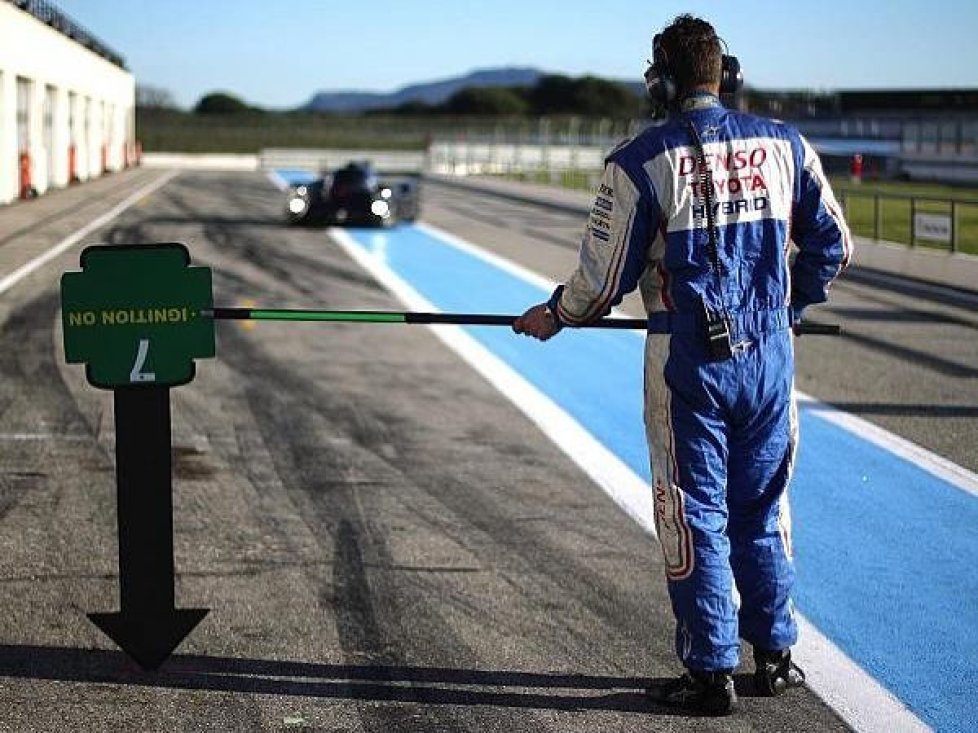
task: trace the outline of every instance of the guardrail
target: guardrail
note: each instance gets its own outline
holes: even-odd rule
[[[952,252],[965,251],[978,254],[978,199],[958,199],[908,194],[901,194],[840,188],[836,192],[846,214],[847,221],[853,233],[879,240],[896,242],[915,247],[919,244]]]
[[[597,181],[601,173],[608,148],[588,145],[540,144],[490,144],[465,142],[455,143],[435,142],[429,149],[428,172],[447,175],[502,175],[574,187],[587,187]]]
[[[380,172],[415,172],[420,173],[427,168],[427,157],[424,151],[371,150],[355,149],[306,149],[264,148],[258,155],[258,166],[260,170],[299,169],[317,172],[332,170],[345,165],[351,161],[369,161]]]

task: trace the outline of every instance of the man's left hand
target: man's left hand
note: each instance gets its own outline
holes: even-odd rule
[[[556,318],[545,302],[532,307],[516,319],[513,325],[513,330],[517,333],[532,336],[542,341],[546,341],[558,332],[560,328]]]

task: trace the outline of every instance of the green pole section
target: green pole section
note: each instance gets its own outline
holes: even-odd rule
[[[211,310],[200,310],[201,317],[217,320],[254,320],[340,322],[373,323],[478,325],[511,326],[516,319],[515,315],[471,313],[436,313],[381,311],[333,311],[325,310],[238,308],[215,307]],[[604,318],[588,326],[594,327],[644,330],[648,324],[645,319]]]
[[[360,322],[383,323],[402,323],[406,322],[405,314],[393,313],[371,312],[329,311],[251,309],[247,319],[252,320],[300,321]]]

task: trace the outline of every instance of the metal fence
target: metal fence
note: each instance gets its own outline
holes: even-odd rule
[[[836,192],[845,212],[847,221],[853,233],[879,240],[901,243],[914,247],[918,245],[957,252],[961,251],[978,252],[978,199],[955,199],[918,195],[888,193],[842,188]]]
[[[317,172],[329,171],[347,164],[352,161],[368,161],[377,169],[384,172],[421,173],[428,168],[426,152],[422,151],[386,151],[355,149],[315,149],[265,148],[259,153],[257,165],[260,170],[296,169]]]

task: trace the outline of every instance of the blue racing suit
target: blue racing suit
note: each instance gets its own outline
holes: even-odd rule
[[[738,666],[740,638],[770,652],[793,646],[798,635],[790,595],[794,578],[787,493],[798,432],[793,393],[793,343],[790,328],[806,306],[826,300],[829,285],[849,261],[852,240],[815,151],[795,129],[782,123],[728,110],[711,94],[688,97],[680,113],[618,146],[609,156],[588,221],[576,271],[554,293],[549,306],[561,326],[583,325],[604,315],[638,286],[649,318],[645,372],[645,416],[653,475],[655,521],[677,626],[675,649],[687,668],[704,671],[728,670]],[[729,328],[732,357],[711,361],[706,344],[704,306],[725,315]],[[711,185],[719,271],[708,251],[705,185]],[[698,131],[710,178],[703,178],[688,124]]]

